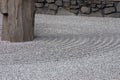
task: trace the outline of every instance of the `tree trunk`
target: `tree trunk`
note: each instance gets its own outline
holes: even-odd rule
[[[8,21],[8,15],[3,15],[2,30],[2,40],[10,41],[8,40],[10,40],[9,36],[9,32]]]
[[[5,40],[13,42],[20,42],[29,41],[33,40],[34,34],[34,19],[35,11],[34,0],[8,0],[7,3],[7,15],[8,14],[7,16],[5,11],[6,11],[5,9],[4,11],[5,7],[3,10],[4,10],[3,16],[3,27],[2,36],[2,40]]]

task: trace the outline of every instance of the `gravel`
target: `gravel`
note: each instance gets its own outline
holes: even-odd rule
[[[120,80],[120,19],[118,18],[109,18],[91,17],[69,16],[63,16],[41,15],[36,15],[35,28],[35,37],[34,41],[27,42],[21,43],[13,43],[2,41],[0,41],[0,80]]]

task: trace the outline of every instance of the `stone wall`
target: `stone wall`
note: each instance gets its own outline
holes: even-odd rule
[[[36,9],[37,13],[46,14],[53,14],[51,15],[59,14],[68,15],[68,14],[72,15],[70,14],[75,15],[84,15],[80,13],[80,8],[82,11],[83,12],[89,12],[90,9],[86,7],[82,7],[81,9],[82,2],[86,0],[37,0],[36,7],[37,11]],[[110,8],[105,10],[105,11],[109,12],[110,11],[114,11],[114,8]],[[118,7],[117,7],[120,12],[120,3]],[[99,12],[97,15],[96,13],[94,14],[98,16]]]
[[[75,14],[78,14],[80,10],[80,5],[81,1],[80,3],[81,0],[38,0],[36,4],[37,9],[37,13],[51,14],[57,14],[58,11],[62,9],[66,9],[65,10]]]
[[[88,16],[90,15],[81,14],[80,9],[83,11],[81,12],[89,12],[90,9],[86,7],[82,7],[82,9],[81,6],[83,2],[83,1],[87,1],[85,0],[35,0],[37,1],[36,4],[36,10],[37,8],[36,12],[42,14],[49,14],[56,15],[54,14],[63,15],[83,15]],[[91,15],[94,16],[101,16],[101,13],[99,12],[95,13],[90,14],[91,17]],[[114,9],[112,8],[104,10],[107,12],[114,11]],[[120,12],[120,2],[117,6],[118,11]],[[117,14],[113,14],[112,16],[115,15]],[[119,13],[116,15],[120,15]]]

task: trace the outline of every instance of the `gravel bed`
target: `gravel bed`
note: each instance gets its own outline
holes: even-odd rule
[[[0,41],[0,80],[120,80],[120,19],[118,18],[109,18],[91,17],[69,16],[63,16],[41,15],[36,15],[35,28],[35,37],[34,41],[27,42],[21,43],[13,43],[2,41]]]

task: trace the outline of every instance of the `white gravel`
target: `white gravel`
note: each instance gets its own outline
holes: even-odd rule
[[[120,80],[120,19],[118,18],[110,18],[90,17],[66,16],[60,16],[40,15],[36,15],[35,36],[35,40],[30,42],[18,43],[12,43],[8,42],[0,41],[0,80]]]

